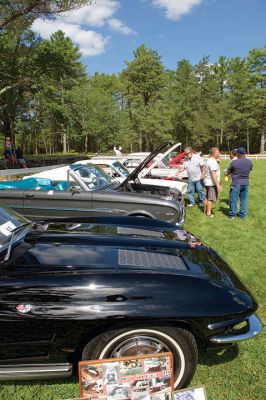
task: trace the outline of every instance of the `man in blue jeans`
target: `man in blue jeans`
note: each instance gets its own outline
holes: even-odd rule
[[[253,167],[251,160],[250,160],[245,157],[246,153],[245,148],[239,147],[236,152],[237,159],[232,161],[227,170],[226,175],[231,175],[231,185],[229,201],[230,209],[228,217],[229,220],[233,220],[237,215],[242,219],[246,218],[247,212],[248,201],[249,179],[249,175]],[[240,209],[238,213],[238,200],[240,200]]]
[[[203,179],[203,171],[204,161],[202,157],[198,154],[194,152],[191,147],[187,147],[184,151],[186,155],[185,160],[183,164],[183,168],[181,168],[179,172],[186,170],[188,175],[188,192],[189,202],[188,206],[191,207],[195,205],[195,191],[198,193],[199,205],[203,205],[205,198],[204,187],[202,179]]]

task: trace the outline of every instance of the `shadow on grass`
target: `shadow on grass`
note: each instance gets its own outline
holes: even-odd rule
[[[228,216],[229,210],[229,208],[221,207],[219,207],[219,211],[223,213],[224,215]]]
[[[225,199],[224,197],[223,199],[219,199],[218,203],[219,205],[222,204],[227,205],[229,208],[229,198]]]
[[[239,349],[238,345],[234,345],[223,349],[213,349],[206,352],[200,351],[199,354],[199,364],[210,366],[227,363],[232,361],[237,357],[239,353]]]

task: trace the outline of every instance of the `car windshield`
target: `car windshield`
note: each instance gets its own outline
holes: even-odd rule
[[[176,157],[179,153],[178,153],[175,151],[172,152],[168,154],[161,160],[162,165],[163,169],[165,166],[165,168],[169,168],[169,162]]]
[[[170,158],[171,160],[171,154],[173,153],[170,153],[164,157],[161,161],[161,164],[165,166],[165,168],[167,168],[169,164]]]
[[[29,221],[23,217],[7,207],[6,207],[2,205],[0,207],[0,252],[8,243],[13,231],[25,225],[25,226],[30,224],[30,221]]]
[[[122,165],[119,161],[117,161],[113,163],[113,167],[117,170],[125,177],[127,177],[130,173],[126,167]]]
[[[89,189],[90,190],[100,190],[109,186],[113,183],[111,178],[107,173],[97,166],[95,165],[86,165],[82,166],[77,170],[76,171],[79,176]]]

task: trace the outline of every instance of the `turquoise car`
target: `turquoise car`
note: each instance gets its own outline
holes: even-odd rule
[[[43,178],[29,178],[27,179],[10,181],[12,180],[6,181],[1,181],[0,184],[0,190],[12,189],[17,190],[67,190],[69,185],[68,186],[68,182],[64,181],[60,182],[55,185],[54,185],[52,180],[51,179]]]

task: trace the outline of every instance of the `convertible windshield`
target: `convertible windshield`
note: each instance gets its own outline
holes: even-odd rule
[[[82,166],[77,170],[76,171],[82,180],[90,190],[99,190],[111,185],[113,184],[111,177],[104,171],[97,166],[95,165],[85,165],[83,166]]]
[[[6,244],[13,231],[20,227],[24,226],[25,225],[29,225],[30,222],[26,219],[20,215],[8,208],[1,205],[0,210],[0,249]]]
[[[130,173],[126,167],[122,165],[119,161],[117,161],[113,163],[114,168],[120,172],[124,177],[127,177]]]

